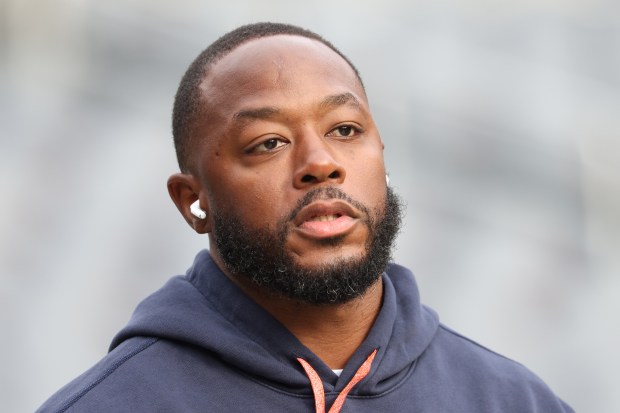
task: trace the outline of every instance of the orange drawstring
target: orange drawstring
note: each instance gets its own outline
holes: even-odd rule
[[[370,371],[373,360],[377,352],[376,348],[359,368],[352,379],[340,393],[328,413],[338,413],[340,412],[348,394],[354,386],[366,377]],[[322,381],[314,369],[303,358],[297,358],[304,369],[310,381],[313,392],[314,393],[316,413],[325,413],[325,396]]]

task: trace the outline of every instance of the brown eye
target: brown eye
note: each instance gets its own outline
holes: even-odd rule
[[[328,133],[328,136],[347,138],[353,137],[357,135],[363,131],[360,128],[353,125],[342,125],[335,128]]]
[[[341,136],[350,136],[354,131],[352,127],[350,126],[341,126],[337,128],[338,131]]]
[[[253,147],[246,151],[248,153],[263,153],[272,151],[277,150],[281,147],[287,143],[281,138],[277,138],[273,137],[275,138],[270,138]]]
[[[263,143],[263,147],[268,150],[271,150],[276,148],[278,144],[278,141],[275,139],[270,139]]]

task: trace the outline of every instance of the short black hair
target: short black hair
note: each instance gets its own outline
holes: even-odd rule
[[[319,41],[335,52],[345,60],[353,70],[363,88],[363,84],[358,71],[348,58],[329,42],[316,33],[297,26],[279,23],[261,22],[242,26],[221,36],[197,56],[188,68],[182,78],[175,96],[172,117],[172,130],[177,159],[181,171],[185,173],[189,172],[189,155],[191,151],[191,145],[193,128],[200,113],[204,98],[199,87],[210,68],[223,57],[241,45],[253,39],[278,35],[293,35],[305,37]]]

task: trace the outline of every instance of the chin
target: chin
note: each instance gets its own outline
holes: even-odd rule
[[[301,253],[293,253],[295,264],[302,268],[309,270],[314,270],[330,266],[337,265],[343,261],[360,261],[366,258],[367,250],[363,246],[355,248],[356,247],[347,247],[335,248],[332,246],[326,246],[320,250],[310,251],[306,250]]]

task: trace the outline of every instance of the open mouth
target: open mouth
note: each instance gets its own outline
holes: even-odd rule
[[[333,221],[337,219],[343,215],[340,214],[332,214],[328,215],[322,215],[311,218],[309,221],[322,222],[326,222]]]
[[[303,236],[311,238],[326,238],[339,236],[344,234],[351,230],[358,221],[358,212],[349,204],[340,200],[322,200],[313,203],[302,209],[297,215],[294,220],[296,227]]]

